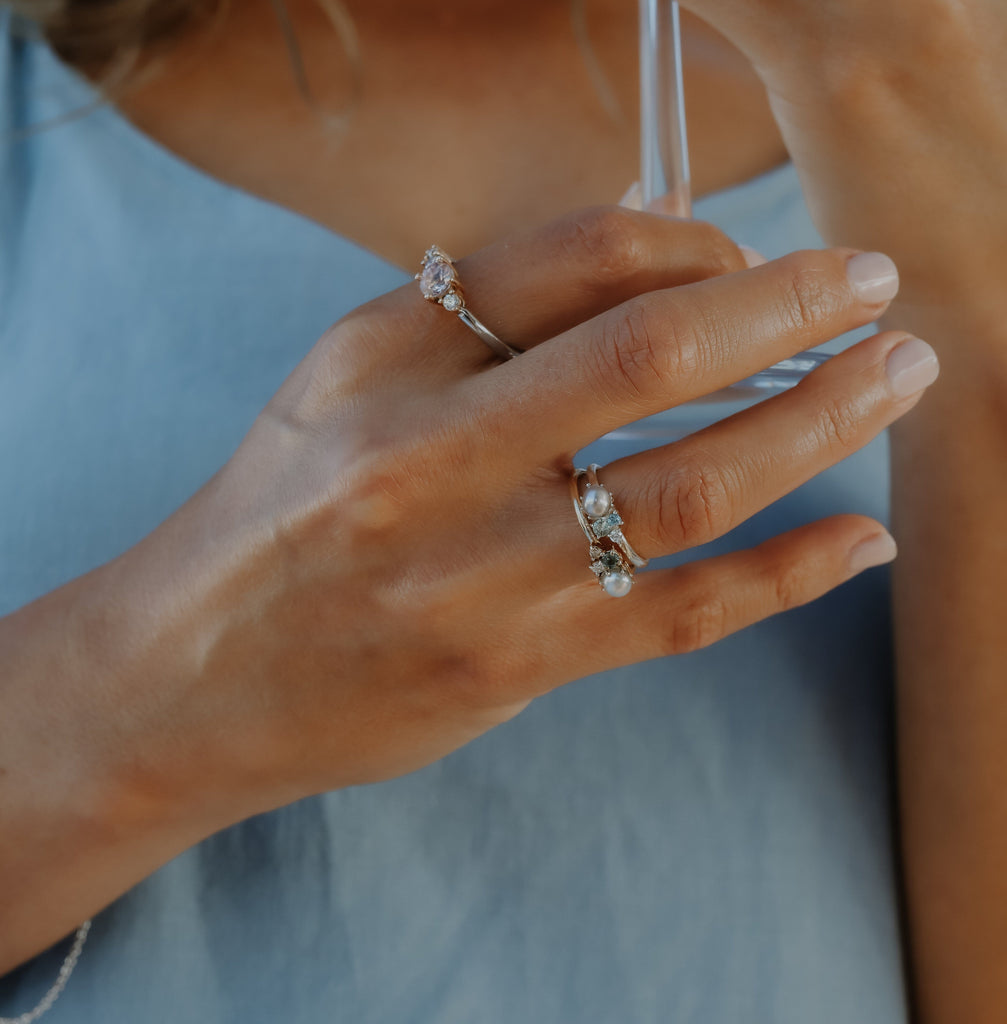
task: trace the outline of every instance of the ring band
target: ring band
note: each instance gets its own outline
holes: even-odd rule
[[[491,331],[466,307],[463,292],[453,260],[439,246],[433,245],[425,253],[420,272],[414,275],[426,300],[440,304],[449,311],[457,314],[460,320],[468,327],[499,357],[509,360],[523,353],[500,339]]]
[[[611,521],[609,525],[614,527],[608,534],[613,542],[622,549],[628,559],[634,567],[641,568],[648,564],[648,560],[639,555],[630,544],[621,529],[622,520],[612,504],[611,494],[599,480],[596,472],[602,468],[599,464],[592,463],[587,470],[588,492],[585,496],[585,503],[587,507],[589,498],[600,503],[596,507],[603,507],[607,496],[608,505],[611,509],[611,514],[595,524],[595,529],[599,523]],[[604,517],[605,513],[600,511],[599,516]],[[588,508],[588,515],[591,516],[591,512]]]
[[[571,496],[578,521],[589,543],[590,568],[602,589],[611,596],[618,597],[627,595],[633,587],[635,568],[645,566],[648,561],[637,554],[629,543],[621,529],[623,522],[614,505],[611,494],[597,479],[598,464],[592,464],[588,470],[574,469],[570,477]],[[589,486],[582,499],[580,492],[580,479],[587,476]]]

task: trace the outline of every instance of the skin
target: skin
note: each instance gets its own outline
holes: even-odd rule
[[[1007,893],[1002,866],[1007,863],[1006,736],[1007,552],[1002,526],[1007,516],[1007,331],[1007,306],[1001,282],[1007,269],[1007,73],[1007,9],[992,0],[899,0],[879,6],[863,0],[830,4],[688,0],[688,5],[733,39],[760,72],[820,228],[828,241],[881,248],[899,263],[903,287],[884,323],[924,333],[940,355],[943,379],[923,411],[893,429],[892,514],[901,552],[894,573],[900,786],[905,876],[917,1015],[923,1021],[997,1022],[1007,1001]]]
[[[333,327],[278,392],[231,460],[191,501],[124,556],[0,621],[6,662],[3,801],[20,841],[2,848],[4,966],[43,947],[176,853],[227,824],[316,792],[388,779],[428,764],[523,710],[531,700],[566,682],[620,664],[698,649],[758,619],[815,598],[865,567],[855,552],[885,533],[873,520],[847,514],[813,524],[753,549],[638,578],[631,600],[613,606],[584,568],[585,542],[570,508],[567,478],[571,455],[601,431],[717,389],[730,381],[877,317],[887,304],[859,302],[846,280],[852,249],[802,253],[747,271],[735,246],[710,228],[613,207],[578,214],[470,256],[459,265],[508,334],[530,349],[517,360],[497,365],[464,326],[418,300],[413,284],[371,303]],[[905,335],[888,332],[852,348],[793,391],[666,449],[619,460],[605,468],[644,558],[697,547],[864,444],[919,399],[893,394],[884,367]],[[620,645],[582,645],[584,633],[617,633]],[[60,680],[60,702],[38,700],[50,680]]]
[[[363,90],[346,135],[328,137],[294,85],[288,54],[279,40],[275,15],[266,0],[241,5],[224,34],[178,46],[164,56],[164,72],[118,103],[139,128],[214,176],[290,208],[357,241],[402,268],[412,268],[433,237],[451,254],[466,254],[508,235],[516,225],[535,226],[583,206],[618,200],[638,174],[636,20],[626,16],[624,3],[607,0],[587,4],[592,43],[610,78],[623,114],[615,121],[606,112],[585,69],[584,57],[572,33],[566,0],[546,4],[485,2],[475,5],[435,5],[440,21],[422,4],[352,4],[362,54]],[[744,56],[695,19],[688,19],[687,87],[693,119],[693,167],[697,195],[733,184],[785,162],[787,154],[758,80]],[[309,80],[322,108],[339,113],[350,99],[344,57],[330,24],[312,0],[291,3]]]
[[[562,472],[570,453],[592,435],[577,410],[604,395],[608,427],[687,398],[884,312],[889,332],[852,349],[787,396],[712,429],[700,449],[640,455],[607,468],[637,546],[645,557],[701,543],[867,440],[917,401],[892,395],[883,366],[907,329],[934,343],[944,374],[932,397],[893,431],[900,779],[914,982],[921,1020],[992,1022],[1007,998],[1003,863],[1007,862],[1003,599],[1007,466],[1004,205],[1007,16],[991,1],[688,0],[734,47],[691,25],[692,143],[701,191],[773,166],[782,156],[770,104],[823,234],[832,244],[889,252],[901,267],[902,293],[892,306],[861,307],[844,284],[849,247],[667,290],[742,267],[726,240],[653,216],[594,212],[471,257],[461,267],[474,308],[533,352],[495,369],[461,326],[449,340],[442,312],[397,292],[333,328],[280,391],[235,457],[209,486],[135,550],[0,622],[4,667],[0,804],[22,842],[0,848],[0,971],[32,955],[178,852],[224,825],[314,791],[393,776],[427,763],[522,710],[539,692],[610,665],[585,661],[573,640],[613,611],[583,572],[583,539],[571,516]],[[363,101],[339,148],[323,143],[290,82],[282,49],[264,57],[272,29],[264,7],[238,10],[212,62],[180,47],[162,79],[121,104],[138,125],[208,172],[305,213],[406,267],[433,237],[457,253],[623,191],[636,172],[632,129],[605,118],[557,8],[518,0],[439,7],[445,20],[424,35],[426,4],[353,3],[368,71]],[[625,610],[626,662],[694,648],[847,579],[852,551],[880,527],[845,516],[684,573],[641,576]],[[598,48],[628,111],[634,107],[625,4],[591,4]],[[455,558],[415,558],[404,574],[390,552],[416,548],[415,528],[402,510],[426,507],[435,478]],[[479,503],[503,487],[528,524],[511,542],[549,564],[534,582],[509,567],[499,528]],[[732,331],[698,334],[699,310],[751,322],[759,343],[708,363]],[[292,8],[320,75],[334,63],[309,4]],[[327,575],[332,566],[364,566],[374,589],[347,602]],[[438,90],[435,117],[417,85],[449,69],[467,88]],[[400,354],[416,335],[436,339],[421,367]],[[432,165],[448,168],[451,206],[433,202],[440,181],[426,178]],[[548,286],[518,322],[508,297]],[[38,705],[39,680],[60,680],[60,701]],[[346,83],[335,78],[315,90],[338,109]],[[514,395],[535,423],[513,428]],[[489,437],[497,462],[472,464]],[[427,686],[400,684],[422,663]]]

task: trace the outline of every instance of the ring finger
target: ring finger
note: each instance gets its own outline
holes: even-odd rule
[[[868,443],[885,427],[912,408],[938,371],[936,357],[924,342],[901,333],[888,332],[867,339],[829,361],[792,390],[746,410],[675,443],[628,456],[609,464],[598,476],[613,495],[629,541],[644,558],[652,558],[700,546],[724,534],[744,520]],[[542,578],[592,581],[586,563],[585,542],[569,503],[557,499],[552,571]]]

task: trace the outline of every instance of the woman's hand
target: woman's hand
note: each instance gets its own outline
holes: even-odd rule
[[[986,310],[1002,319],[1002,278],[1007,256],[1007,6],[1000,0],[683,0],[683,4],[727,36],[752,62],[768,88],[772,106],[800,175],[816,224],[830,243],[882,249],[897,261],[903,282],[899,305],[953,308],[976,323]]]
[[[353,313],[329,331],[267,407],[230,463],[191,503],[112,571],[123,580],[145,581],[142,620],[150,635],[136,679],[171,663],[172,679],[127,699],[140,717],[126,723],[130,750],[142,735],[142,769],[153,783],[176,785],[182,800],[217,801],[210,818],[235,818],[326,789],[386,779],[424,766],[519,712],[536,696],[591,672],[708,645],[735,629],[818,596],[893,551],[878,523],[852,515],[814,524],[761,547],[675,570],[641,573],[629,599],[614,602],[596,585],[567,487],[572,454],[614,427],[693,399],[879,316],[897,287],[894,269],[885,258],[846,251],[807,252],[736,274],[745,264],[734,246],[708,226],[615,209],[586,212],[466,258],[458,267],[471,306],[502,338],[528,352],[503,366],[459,320],[408,286]],[[926,347],[891,333],[867,341],[835,359],[792,391],[676,444],[623,459],[605,469],[631,541],[645,558],[705,544],[865,443],[912,405],[937,368]],[[885,371],[922,352],[924,365],[891,381]]]
[[[1007,3],[992,0],[682,0],[745,51],[763,78],[819,228],[830,242],[884,249],[898,261],[904,286],[885,323],[925,335],[941,356],[942,380],[922,414],[909,417],[892,431],[892,514],[902,550],[894,575],[902,850],[918,1017],[928,1022],[1002,1022],[1007,996],[1004,864],[1007,859],[1007,817],[1004,813],[1007,657],[1004,524],[1007,519],[1007,219]]]
[[[538,695],[598,670],[702,647],[741,627],[820,595],[895,551],[879,523],[851,514],[813,523],[761,546],[671,570],[642,572],[628,598],[613,601],[596,583],[567,488],[572,454],[612,428],[706,394],[881,315],[898,285],[893,265],[883,257],[844,250],[799,253],[747,271],[739,249],[709,226],[607,207],[579,214],[477,253],[458,264],[470,307],[500,336],[528,352],[503,365],[458,319],[409,285],[352,313],[328,331],[263,412],[232,459],[189,503],[123,557],[0,623],[0,644],[10,656],[0,743],[11,772],[0,776],[4,813],[21,842],[0,855],[7,948],[0,941],[0,971],[48,944],[185,847],[235,821],[315,792],[385,779],[425,766],[516,714]],[[926,344],[890,332],[871,338],[830,361],[795,389],[674,444],[614,461],[603,472],[637,551],[650,559],[709,541],[856,449],[914,405],[937,366]],[[35,894],[45,888],[50,913],[40,914]]]

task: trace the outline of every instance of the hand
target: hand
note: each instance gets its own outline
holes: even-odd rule
[[[608,430],[707,393],[881,315],[895,287],[877,283],[886,261],[845,250],[799,253],[750,270],[735,246],[708,226],[612,207],[578,214],[480,252],[458,263],[468,303],[502,338],[529,351],[504,365],[452,314],[423,300],[414,283],[357,310],[328,331],[263,412],[231,461],[192,501],[107,571],[105,586],[136,637],[110,707],[94,711],[116,733],[108,745],[127,752],[132,790],[198,807],[216,827],[317,791],[386,779],[425,766],[521,711],[531,700],[566,682],[611,667],[696,649],[767,616],[815,598],[867,566],[893,557],[890,539],[874,520],[848,514],[806,526],[762,546],[671,570],[641,572],[629,597],[614,601],[595,582],[567,487],[572,454]],[[796,388],[682,441],[615,461],[602,474],[625,519],[627,536],[645,558],[703,545],[864,444],[916,402],[936,363],[888,378],[927,346],[891,332],[874,337],[837,356]],[[859,297],[850,280],[865,274],[875,282]]]
[[[829,243],[881,249],[897,261],[903,280],[899,303],[923,306],[968,306],[979,312],[990,301],[999,303],[998,322],[1002,319],[1001,283],[1007,267],[1007,62],[1007,6],[997,0],[733,0],[683,0],[683,4],[722,32],[750,58],[768,88],[772,106],[800,175],[815,222]]]

